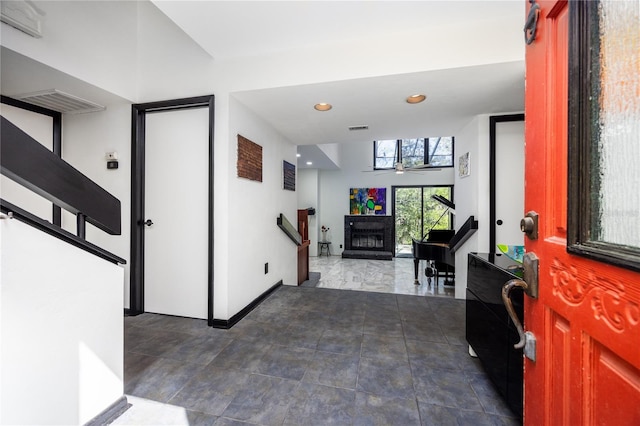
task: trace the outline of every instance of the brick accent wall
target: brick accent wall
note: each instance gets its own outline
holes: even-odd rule
[[[238,134],[237,136],[238,140],[237,173],[238,177],[245,178],[256,181],[262,182],[262,146],[255,143]]]

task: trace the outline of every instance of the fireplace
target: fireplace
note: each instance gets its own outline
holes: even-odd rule
[[[342,254],[342,258],[355,258],[368,259],[391,260],[393,257],[393,221],[391,216],[379,215],[346,215],[344,223],[344,250]]]

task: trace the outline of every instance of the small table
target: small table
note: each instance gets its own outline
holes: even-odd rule
[[[325,247],[327,248],[327,256],[330,256],[330,246],[331,242],[329,241],[319,241],[320,246],[320,250],[319,255],[320,257],[322,254],[324,246]]]

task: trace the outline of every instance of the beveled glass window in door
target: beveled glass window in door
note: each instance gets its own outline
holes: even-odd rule
[[[571,30],[569,88],[570,107],[569,138],[570,156],[569,251],[640,271],[640,1],[570,2]]]

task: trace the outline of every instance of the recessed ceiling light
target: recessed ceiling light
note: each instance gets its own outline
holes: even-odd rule
[[[426,99],[426,95],[422,94],[415,94],[406,98],[406,102],[412,104],[414,104],[422,102]]]
[[[314,164],[310,161],[307,161],[306,164],[307,165],[311,165]]]
[[[331,109],[332,109],[332,105],[327,103],[319,103],[315,105],[314,104],[314,109],[318,110],[319,111],[327,111]]]
[[[297,158],[301,157],[301,154],[297,153],[296,156]]]

